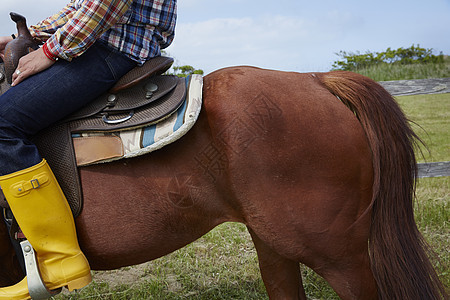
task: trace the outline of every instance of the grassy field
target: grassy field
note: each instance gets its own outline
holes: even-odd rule
[[[416,220],[420,230],[424,235],[438,256],[440,261],[435,261],[438,271],[445,286],[450,287],[450,255],[449,251],[450,239],[450,177],[442,177],[440,178],[423,178],[418,180],[416,210]],[[429,162],[450,161],[450,93],[446,94],[421,95],[398,97],[397,100],[406,114],[415,124],[412,125],[415,131],[427,146],[426,149],[423,145],[416,151],[418,162]]]
[[[439,64],[420,64],[402,65],[386,64],[376,65],[362,69],[356,70],[356,72],[369,77],[377,81],[387,81],[394,80],[415,79],[440,78],[445,78],[450,77],[450,57],[446,56],[444,62]]]
[[[69,295],[60,295],[54,299],[203,299],[268,299],[258,269],[256,253],[245,227],[240,224],[227,223],[218,227],[194,243],[170,255],[143,265],[110,272],[96,272],[94,276],[95,282],[83,290]],[[448,249],[450,242],[450,210],[449,206],[450,192],[450,177],[420,179],[418,183],[416,207],[416,218],[420,229],[440,259],[435,264],[444,284],[450,287],[450,276],[448,266],[450,266],[450,255]],[[426,161],[437,161],[450,160],[450,117],[450,94],[399,97],[398,100],[407,115],[420,126],[414,126],[415,130],[429,146],[430,154],[424,152]],[[339,299],[324,281],[307,268],[303,267],[304,285],[309,299]]]
[[[406,114],[415,124],[412,125],[414,130],[421,138],[428,148],[420,147],[423,157],[418,150],[418,162],[429,162],[450,161],[450,94],[446,94],[419,95],[398,97],[397,100]]]

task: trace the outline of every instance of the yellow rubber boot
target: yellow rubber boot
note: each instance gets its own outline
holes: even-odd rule
[[[70,291],[84,287],[91,282],[91,276],[89,264],[79,247],[75,226],[72,213],[63,193],[45,159],[42,162],[27,169],[0,177],[0,185],[12,211],[22,231],[35,250],[42,279],[50,291],[66,286]],[[0,288],[0,300],[9,299],[29,299],[26,278],[17,284],[6,288]]]

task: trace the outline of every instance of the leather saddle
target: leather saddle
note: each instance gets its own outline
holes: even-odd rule
[[[32,140],[38,148],[42,157],[46,158],[60,184],[75,217],[81,213],[82,207],[82,195],[72,137],[73,133],[96,132],[113,132],[150,125],[166,118],[176,111],[184,102],[186,94],[186,80],[175,76],[161,75],[169,69],[173,63],[173,58],[159,56],[148,61],[144,64],[133,69],[118,81],[109,91],[78,111],[69,116],[65,119],[39,133]],[[0,95],[6,92],[11,87],[6,76],[11,76],[12,72],[4,69],[18,64],[7,60],[11,58],[5,57],[4,63],[0,63]],[[24,46],[19,43],[12,43],[18,45],[11,48],[11,53],[15,53],[15,47],[20,48]],[[16,22],[19,30],[19,26],[26,26],[24,22]],[[18,53],[24,53],[23,49],[18,49]],[[18,60],[20,56],[13,58]]]

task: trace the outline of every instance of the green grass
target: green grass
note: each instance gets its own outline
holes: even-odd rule
[[[424,156],[423,158],[418,150],[417,158],[419,162],[429,162],[450,161],[450,93],[444,94],[420,95],[396,97],[396,99],[409,119],[416,123],[412,125],[414,130],[428,147],[428,150],[422,146],[421,150]]]
[[[450,177],[441,177],[439,178],[423,178],[418,180],[416,208],[415,206],[416,221],[420,230],[437,256],[434,262],[437,271],[440,276],[441,280],[446,288],[450,287],[450,274],[449,270],[450,264],[450,255],[449,251],[450,239]]]
[[[377,81],[388,81],[395,80],[416,79],[439,78],[445,78],[450,77],[450,57],[447,56],[444,63],[436,64],[416,64],[406,65],[384,64],[376,65],[362,69],[354,70],[356,72],[371,78]]]
[[[167,256],[140,266],[125,268],[121,271],[95,272],[94,283],[79,292],[57,296],[55,299],[121,299],[206,299],[268,299],[259,272],[256,253],[245,225],[233,223],[226,223],[219,226],[197,241]],[[420,230],[436,253],[438,258],[435,262],[436,268],[445,286],[450,287],[450,255],[448,249],[450,242],[450,210],[449,206],[450,192],[450,177],[419,179],[417,188],[416,219]],[[450,139],[450,94],[410,96],[396,98],[410,119],[418,123],[422,127],[413,127],[428,145],[431,155],[426,154],[426,161],[450,161],[449,145]],[[339,299],[324,280],[307,268],[302,268],[304,286],[309,299]],[[131,277],[128,272],[133,271]]]

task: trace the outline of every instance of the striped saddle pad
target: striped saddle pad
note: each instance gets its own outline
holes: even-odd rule
[[[124,158],[130,158],[146,154],[159,149],[177,140],[187,133],[195,123],[200,113],[202,102],[202,92],[203,78],[199,75],[192,75],[187,81],[186,90],[187,88],[186,97],[182,105],[173,113],[168,117],[158,123],[135,129],[112,132],[87,132],[72,134],[72,138],[75,151],[77,166],[83,166],[113,161]]]

